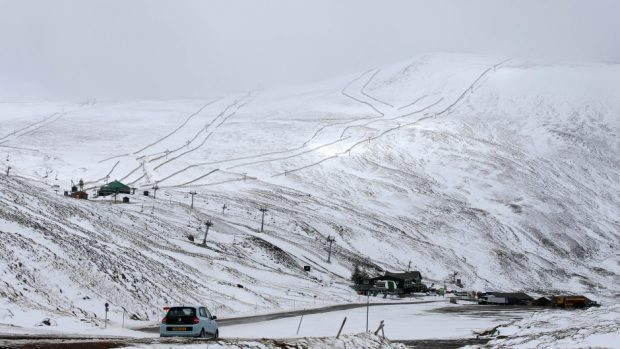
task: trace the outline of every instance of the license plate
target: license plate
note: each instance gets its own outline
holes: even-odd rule
[[[173,326],[172,331],[188,331],[188,328],[186,327],[174,327]]]

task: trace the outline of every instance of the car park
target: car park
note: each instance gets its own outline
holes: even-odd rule
[[[219,329],[216,321],[217,317],[212,315],[205,306],[187,306],[175,306],[168,308],[165,317],[161,320],[160,329],[160,337],[171,337],[180,336],[184,337],[219,338]]]

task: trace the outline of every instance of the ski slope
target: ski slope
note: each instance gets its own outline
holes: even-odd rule
[[[107,301],[143,320],[158,319],[162,304],[204,302],[220,313],[239,313],[355,300],[347,281],[356,262],[374,272],[419,269],[427,283],[441,283],[455,271],[468,289],[584,293],[596,299],[618,296],[614,285],[620,284],[620,151],[620,65],[538,62],[515,58],[435,54],[310,86],[216,96],[202,100],[159,100],[78,104],[47,101],[9,100],[0,101],[0,227],[1,235],[0,308],[63,314],[100,322],[102,302]],[[134,194],[128,206],[103,200],[77,201],[54,193],[53,184],[65,189],[82,177],[90,194],[103,183],[118,179],[142,192],[158,185],[157,199]],[[200,245],[206,219],[213,220],[206,249]],[[327,236],[336,236],[331,263],[327,263]],[[268,207],[264,232],[260,234],[260,207]],[[188,191],[198,191],[192,211]],[[18,316],[6,316],[0,322],[16,323]],[[313,267],[309,274],[302,271],[304,264]],[[186,238],[194,233],[195,244]]]

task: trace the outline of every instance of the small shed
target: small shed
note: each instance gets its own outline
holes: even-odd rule
[[[131,188],[126,185],[116,180],[100,187],[98,194],[100,196],[105,196],[117,194],[131,194]]]

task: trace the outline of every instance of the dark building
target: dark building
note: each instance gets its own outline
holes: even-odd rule
[[[126,185],[118,181],[114,181],[102,186],[99,190],[98,193],[99,196],[105,196],[117,194],[131,194],[131,188]]]
[[[422,277],[420,271],[412,271],[410,272],[406,272],[396,273],[386,272],[385,275],[372,278],[364,279],[361,286],[372,287],[377,281],[382,280],[390,280],[396,282],[397,289],[399,293],[422,292],[426,291],[426,286],[422,282]]]
[[[504,292],[488,292],[484,294],[483,293],[480,303],[483,304],[513,305],[529,305],[533,300],[533,298],[526,294],[521,292],[508,293]]]

